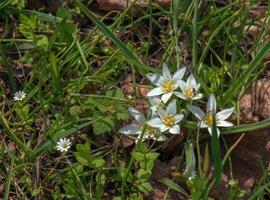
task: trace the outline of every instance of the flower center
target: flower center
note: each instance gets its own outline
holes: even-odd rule
[[[170,80],[165,82],[162,84],[163,91],[164,90],[166,92],[172,92],[174,90],[175,84],[172,80]]]
[[[205,123],[210,126],[213,124],[213,116],[209,114],[205,117]]]
[[[191,98],[193,97],[193,88],[189,87],[187,88],[183,91],[183,93],[186,97]]]
[[[172,115],[168,115],[163,119],[163,123],[168,126],[170,127],[174,125],[175,121],[173,116]]]

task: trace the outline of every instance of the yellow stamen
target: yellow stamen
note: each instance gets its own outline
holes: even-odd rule
[[[163,123],[168,126],[173,126],[175,122],[174,117],[172,115],[168,115],[163,119]]]
[[[193,97],[193,88],[189,87],[187,88],[183,91],[183,93],[186,97],[191,98]]]
[[[156,129],[146,124],[147,125],[142,125],[141,128],[142,132],[143,131],[145,127],[145,132],[146,132],[151,135],[155,135],[156,131]]]
[[[205,123],[210,126],[213,124],[213,116],[210,114],[208,114],[205,118]]]
[[[170,80],[162,84],[162,87],[165,92],[172,92],[174,90],[175,84],[173,81]]]

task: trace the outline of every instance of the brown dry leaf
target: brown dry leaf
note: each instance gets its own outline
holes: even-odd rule
[[[106,11],[122,11],[126,9],[135,2],[136,6],[145,7],[147,7],[148,1],[148,0],[111,0],[96,0],[98,7],[98,9]],[[163,7],[169,7],[170,5],[171,0],[155,0],[154,2],[158,4]]]
[[[130,138],[126,137],[123,137],[122,139],[122,143],[125,148],[127,148],[133,145],[134,144],[134,140]]]
[[[252,177],[248,179],[244,182],[244,189],[249,192],[250,192],[255,183],[255,181],[254,177]]]

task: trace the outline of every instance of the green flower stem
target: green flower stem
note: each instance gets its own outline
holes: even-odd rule
[[[199,143],[200,141],[200,130],[198,126],[196,134],[196,147],[197,151],[198,163],[198,167],[199,175],[202,176],[201,164],[201,160],[200,147]]]

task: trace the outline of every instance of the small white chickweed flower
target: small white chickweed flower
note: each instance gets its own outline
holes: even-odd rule
[[[207,104],[207,111],[205,114],[200,108],[196,106],[190,105],[187,106],[190,111],[200,120],[198,124],[199,127],[202,128],[208,128],[208,131],[211,136],[212,134],[212,126],[214,122],[214,119],[216,122],[216,126],[219,127],[229,127],[234,125],[230,122],[226,121],[225,120],[230,117],[234,110],[234,107],[227,109],[225,109],[217,113],[216,112],[216,100],[214,95],[212,94],[210,94]],[[217,127],[217,134],[219,138],[220,132],[218,128]]]
[[[204,96],[201,93],[197,94],[198,91],[200,87],[200,84],[196,82],[196,81],[195,77],[191,74],[188,78],[186,82],[182,81],[184,80],[179,80],[178,83],[182,92],[175,92],[175,95],[180,98],[186,100],[196,100],[201,98]]]
[[[177,124],[183,119],[184,115],[180,114],[177,114],[176,101],[174,100],[170,102],[167,107],[166,110],[162,109],[158,109],[157,112],[159,117],[154,118],[150,119],[147,123],[148,125],[157,128],[159,128],[161,132],[164,132],[168,130],[172,134],[179,134],[180,132],[180,126]]]
[[[144,115],[134,108],[131,107],[127,110],[129,110],[129,112],[138,123],[130,124],[120,129],[119,132],[120,132],[126,135],[138,135],[137,138],[138,139],[140,138],[143,133],[143,136],[142,141],[145,139],[151,139],[159,141],[163,141],[167,138],[165,136],[161,135],[160,136],[159,130],[146,124],[146,118],[143,116]]]
[[[19,91],[15,93],[14,96],[14,100],[17,101],[21,101],[26,97],[26,93],[23,91]]]
[[[57,150],[59,150],[61,152],[67,152],[71,146],[71,142],[70,139],[62,138],[57,142],[57,147],[56,145]]]
[[[175,72],[172,76],[166,64],[164,64],[163,67],[162,71],[162,75],[154,73],[149,73],[146,75],[148,78],[156,87],[149,91],[147,95],[149,97],[153,97],[161,95],[161,100],[165,103],[168,101],[174,92],[178,87],[178,85],[177,81],[182,79],[185,73],[186,69],[186,67],[184,67]]]

